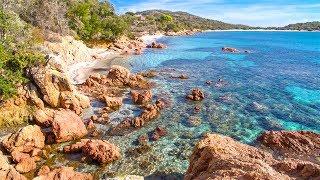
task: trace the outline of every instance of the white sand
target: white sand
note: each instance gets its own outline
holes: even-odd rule
[[[85,60],[71,65],[67,67],[67,75],[68,75],[70,79],[72,84],[80,84],[84,83],[87,78],[89,77],[90,73],[94,68],[96,64],[100,61],[105,60],[112,59],[117,56],[119,56],[119,54],[112,51],[109,51],[105,49],[94,49],[94,50],[98,56],[99,57],[95,60]]]

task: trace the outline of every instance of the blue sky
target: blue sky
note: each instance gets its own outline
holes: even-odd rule
[[[283,26],[291,23],[313,21],[320,21],[320,0],[254,0],[110,0],[116,7],[117,12],[120,14],[129,11],[133,12],[151,9],[161,9],[177,11],[184,11],[204,17],[231,23],[237,23],[260,26]]]

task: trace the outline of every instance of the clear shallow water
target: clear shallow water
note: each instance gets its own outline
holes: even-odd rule
[[[210,132],[220,133],[232,137],[245,143],[252,144],[260,133],[267,130],[308,130],[320,133],[320,33],[312,32],[210,32],[187,37],[167,37],[159,40],[168,45],[168,49],[162,50],[147,50],[142,56],[134,56],[121,62],[136,72],[151,69],[160,70],[160,75],[152,79],[159,85],[153,90],[155,97],[167,97],[173,105],[162,113],[161,117],[142,128],[125,136],[103,136],[120,147],[123,155],[122,159],[101,169],[101,177],[112,175],[133,174],[147,176],[158,172],[165,173],[178,177],[185,172],[188,166],[188,158],[195,144],[203,133]],[[142,134],[150,133],[158,125],[166,128],[168,135],[156,142],[150,142],[151,149],[145,154],[136,156],[126,153],[128,149],[137,147],[134,141]],[[130,104],[130,100],[126,100],[126,106],[119,112],[111,115],[114,125],[122,120],[124,116],[131,116],[136,112],[136,108]],[[200,87],[205,93],[206,99],[201,102],[190,102],[185,99],[186,94],[194,87]],[[223,46],[235,47],[240,50],[249,50],[250,54],[226,54],[220,51]],[[79,168],[85,171],[96,170],[96,166],[83,165]],[[171,76],[177,76],[182,74],[189,76],[187,80],[172,79]],[[193,113],[194,106],[201,107],[201,113]],[[215,85],[220,78],[223,82],[220,87]],[[190,123],[189,118],[196,119],[196,124]],[[205,84],[208,80],[213,81],[212,85]],[[110,127],[99,127],[106,131]]]

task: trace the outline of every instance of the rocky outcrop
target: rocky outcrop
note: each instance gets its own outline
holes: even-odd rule
[[[40,94],[41,94],[43,101],[53,108],[64,108],[74,110],[77,114],[81,114],[82,109],[86,108],[90,106],[90,102],[88,98],[77,91],[68,78],[65,74],[62,68],[53,59],[49,59],[46,65],[37,66],[30,68],[29,72],[29,76],[34,82],[38,88]]]
[[[10,134],[4,137],[2,143],[3,147],[9,152],[14,152],[14,151],[26,153],[30,153],[31,152],[35,149],[41,149],[44,147],[45,143],[45,137],[43,133],[42,132],[40,127],[36,125],[29,125],[20,129],[18,132]]]
[[[129,70],[123,67],[119,66],[112,66],[106,75],[94,74],[89,77],[84,84],[80,86],[80,89],[85,93],[95,98],[99,99],[103,101],[103,97],[106,96],[114,97],[115,96],[120,96],[123,94],[123,90],[119,89],[126,87],[140,89],[148,89],[153,85],[145,79],[140,75],[131,74]]]
[[[21,173],[26,173],[36,169],[36,162],[40,157],[41,153],[41,149],[44,148],[45,142],[45,137],[41,130],[39,126],[35,125],[34,126],[30,125],[19,130],[18,132],[10,134],[4,137],[3,142],[2,140],[2,145],[10,154],[14,162],[17,163],[15,167],[16,170]]]
[[[185,180],[198,179],[297,179],[320,178],[320,166],[311,162],[295,159],[283,157],[278,159],[271,154],[262,150],[236,141],[228,137],[216,134],[207,134],[196,146],[190,158],[190,164],[185,176]]]
[[[116,160],[120,159],[121,155],[120,154],[120,149],[107,141],[103,140],[94,140],[84,139],[79,142],[76,143],[69,146],[65,146],[63,150],[64,150],[65,153],[77,153],[82,152],[82,156],[86,158],[94,161],[99,163],[100,164],[105,164],[110,163]]]
[[[147,48],[162,49],[166,48],[166,45],[165,45],[161,43],[152,42],[150,45],[147,45]]]
[[[199,89],[193,89],[190,93],[190,94],[186,96],[187,99],[195,101],[200,101],[204,99],[205,97],[203,92]]]
[[[22,175],[11,165],[10,164],[8,159],[0,150],[0,179],[3,180],[27,180],[27,178]]]
[[[93,176],[89,174],[77,172],[71,167],[60,167],[62,168],[58,168],[46,173],[42,173],[41,175],[34,178],[33,180],[92,180],[93,178]]]
[[[131,95],[132,101],[136,104],[141,104],[139,105],[145,104],[151,101],[152,99],[152,94],[151,90],[145,90],[139,91],[133,90],[135,91],[131,91]]]
[[[122,100],[123,101],[122,97],[115,97],[103,96],[103,99],[106,104],[106,107],[110,108],[114,110],[115,110],[119,109],[122,105],[123,104]]]
[[[295,132],[287,131],[268,131],[264,133],[258,138],[258,140],[264,147],[272,149],[274,151],[283,155],[295,157],[297,155],[305,155],[314,157],[320,154],[320,135],[316,133],[305,131],[293,131]]]
[[[69,110],[59,110],[61,111],[56,111],[53,119],[52,128],[52,132],[54,133],[55,137],[55,141],[59,143],[81,138],[87,134],[88,132],[81,118],[73,112]]]
[[[143,107],[144,109],[142,113],[137,117],[133,118],[126,118],[110,131],[111,134],[116,135],[122,135],[129,130],[142,127],[146,123],[153,120],[159,116],[161,111],[165,106],[164,102],[160,100],[157,100],[155,104],[148,104],[147,106]]]

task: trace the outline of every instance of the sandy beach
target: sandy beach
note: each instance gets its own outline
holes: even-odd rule
[[[113,51],[106,49],[92,49],[92,52],[98,54],[98,58],[95,60],[87,60],[76,63],[71,65],[67,67],[67,73],[73,85],[84,83],[91,73],[95,68],[96,65],[101,61],[106,61],[110,60],[110,61],[115,58],[121,56],[120,53],[117,53]],[[145,35],[139,38],[146,44],[150,44],[160,38],[164,37],[164,35],[162,34],[158,34],[154,35]]]

